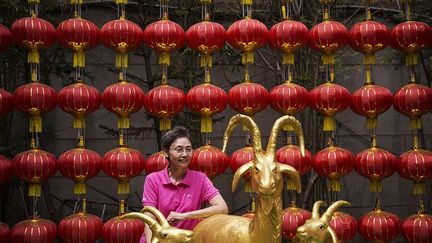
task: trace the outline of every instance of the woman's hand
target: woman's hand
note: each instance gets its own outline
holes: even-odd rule
[[[172,211],[171,211],[167,218],[168,223],[169,222],[173,222],[182,221],[186,219],[187,219],[187,213],[180,213]]]

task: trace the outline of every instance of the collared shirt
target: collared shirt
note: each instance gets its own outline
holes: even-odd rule
[[[154,172],[147,176],[144,185],[143,199],[142,200],[143,206],[151,206],[156,207],[166,218],[171,211],[182,213],[188,212],[200,209],[202,204],[210,202],[215,196],[219,195],[219,191],[214,186],[210,180],[204,173],[197,171],[187,169],[185,176],[177,185],[173,184],[168,175],[168,166],[166,168],[158,172]],[[172,225],[179,228],[191,230],[200,222],[200,219],[190,219],[174,223]],[[146,241],[141,239],[141,243]]]

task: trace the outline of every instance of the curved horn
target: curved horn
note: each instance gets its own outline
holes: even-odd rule
[[[336,202],[329,206],[325,213],[323,214],[321,218],[326,222],[328,223],[334,213],[339,207],[344,206],[350,206],[352,205],[348,202],[343,200],[340,200]]]
[[[150,206],[144,206],[142,210],[139,212],[143,213],[148,212],[154,215],[159,223],[163,226],[169,226],[169,224],[164,215],[158,210],[154,207]]]
[[[337,243],[339,242],[338,239],[337,235],[334,230],[330,227],[327,227],[327,228],[332,240],[332,243]]]
[[[280,172],[288,175],[290,180],[292,180],[295,188],[299,194],[301,191],[301,186],[300,177],[298,172],[294,167],[284,164],[279,163],[279,168]]]
[[[276,148],[277,137],[279,132],[284,126],[288,125],[292,127],[296,134],[299,140],[299,144],[300,150],[302,156],[305,156],[304,138],[302,126],[301,124],[295,117],[291,116],[285,115],[276,120],[274,124],[273,125],[269,138],[267,146],[266,153],[274,153]]]
[[[228,124],[224,134],[223,141],[223,145],[222,152],[224,152],[225,154],[227,144],[230,136],[234,129],[238,124],[242,124],[251,132],[253,147],[255,153],[260,152],[262,151],[261,138],[260,130],[256,124],[253,120],[253,119],[248,116],[240,114],[239,114],[232,116]]]
[[[234,192],[236,187],[237,187],[238,182],[243,174],[247,172],[253,166],[253,162],[251,161],[243,165],[239,168],[238,168],[233,177],[232,186],[232,192]]]
[[[320,216],[319,212],[319,208],[323,205],[327,205],[326,204],[324,201],[319,200],[320,201],[316,201],[313,206],[312,212],[312,216],[310,217],[315,218],[319,218]]]
[[[121,220],[126,219],[130,219],[132,218],[141,220],[148,225],[152,230],[156,230],[161,227],[160,226],[158,222],[149,216],[144,214],[145,213],[131,212],[133,213],[128,213],[124,215],[122,215],[119,219]]]

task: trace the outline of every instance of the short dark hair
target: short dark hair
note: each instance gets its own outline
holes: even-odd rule
[[[176,126],[170,130],[163,135],[161,139],[161,146],[162,150],[169,150],[169,149],[174,141],[179,138],[186,138],[190,140],[191,140],[191,137],[189,132],[187,128],[183,126]]]

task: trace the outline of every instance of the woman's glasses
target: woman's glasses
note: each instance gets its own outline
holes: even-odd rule
[[[184,148],[180,146],[176,147],[170,147],[170,149],[174,151],[178,154],[182,154],[184,152],[187,154],[191,154],[193,151],[192,147],[186,147]]]

